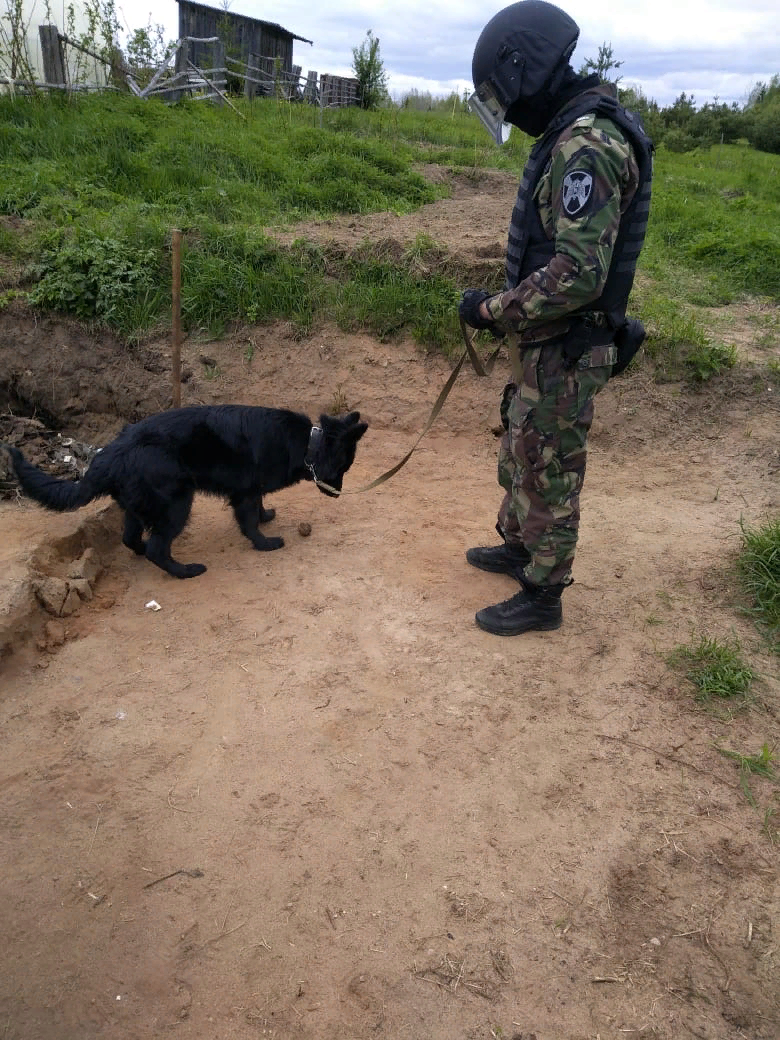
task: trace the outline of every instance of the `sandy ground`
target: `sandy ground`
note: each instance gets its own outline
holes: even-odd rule
[[[331,501],[307,484],[272,496],[284,550],[255,554],[219,501],[198,500],[190,526],[175,546],[178,559],[207,563],[206,575],[181,583],[118,545],[119,517],[112,506],[59,517],[13,499],[0,503],[2,594],[19,605],[35,575],[67,576],[87,545],[95,546],[103,568],[91,599],[58,621],[26,599],[10,652],[0,663],[0,945],[0,1039],[31,1040],[178,1037],[427,1040],[617,1040],[626,1036],[766,1040],[780,1035],[780,899],[777,846],[770,840],[780,809],[776,785],[752,776],[748,803],[737,767],[715,745],[751,754],[778,741],[779,671],[751,620],[742,615],[733,573],[741,519],[760,521],[780,508],[780,416],[774,392],[743,369],[716,390],[654,385],[642,370],[613,381],[597,400],[575,577],[559,632],[498,640],[475,627],[473,612],[516,591],[513,581],[469,568],[464,549],[494,542],[497,403],[505,373],[483,381],[465,369],[435,426],[404,469],[380,489]],[[300,342],[280,327],[244,330],[216,344],[187,343],[185,403],[232,400],[300,408],[314,417],[338,399],[371,423],[345,485],[356,489],[401,457],[412,443],[451,367],[406,342],[387,344],[327,328]],[[670,648],[705,637],[738,640],[759,677],[752,706],[725,719],[695,706],[692,688],[664,663]],[[24,336],[20,321],[17,350],[70,345],[75,372],[85,346],[63,322]],[[457,224],[464,199],[424,208],[416,226],[440,240]],[[492,222],[471,245],[484,256],[500,241],[512,191],[495,187]],[[381,217],[356,226],[334,222],[307,231],[323,236],[377,234]],[[71,428],[87,440],[111,429],[93,417]]]

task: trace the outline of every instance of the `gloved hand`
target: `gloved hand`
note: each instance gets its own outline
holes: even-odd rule
[[[458,308],[460,316],[466,324],[475,329],[492,329],[494,324],[493,319],[485,319],[479,314],[481,302],[491,298],[491,294],[483,290],[469,288],[463,292],[461,301]]]

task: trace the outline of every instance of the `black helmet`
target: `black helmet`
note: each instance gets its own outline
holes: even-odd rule
[[[504,124],[506,119],[535,136],[542,132],[551,113],[551,102],[568,68],[568,63],[579,36],[579,27],[563,10],[544,0],[522,0],[499,11],[484,27],[475,47],[472,63],[472,76],[475,92],[469,103],[499,144],[506,140],[508,129]]]

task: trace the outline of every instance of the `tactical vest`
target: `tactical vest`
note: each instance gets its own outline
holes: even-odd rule
[[[555,145],[563,130],[585,114],[592,112],[613,122],[624,134],[632,146],[639,170],[639,181],[636,193],[621,219],[606,282],[600,297],[574,312],[572,316],[600,312],[605,314],[612,331],[623,324],[638,259],[645,236],[650,208],[653,144],[644,131],[639,117],[623,108],[615,98],[593,91],[587,91],[574,101],[557,117],[532,149],[521,180],[509,230],[506,263],[506,289],[514,288],[532,272],[547,265],[555,254],[555,244],[545,233],[537,208],[533,203],[536,188],[548,164]]]

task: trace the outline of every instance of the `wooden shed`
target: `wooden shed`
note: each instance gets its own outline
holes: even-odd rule
[[[290,74],[293,63],[293,40],[309,43],[313,42],[290,31],[277,24],[249,17],[187,0],[177,0],[179,11],[179,38],[185,37],[206,38],[218,36],[226,46],[228,55],[248,63],[250,54],[280,59],[283,71]],[[209,45],[194,44],[190,46],[189,58],[196,64],[208,59],[210,52]]]

